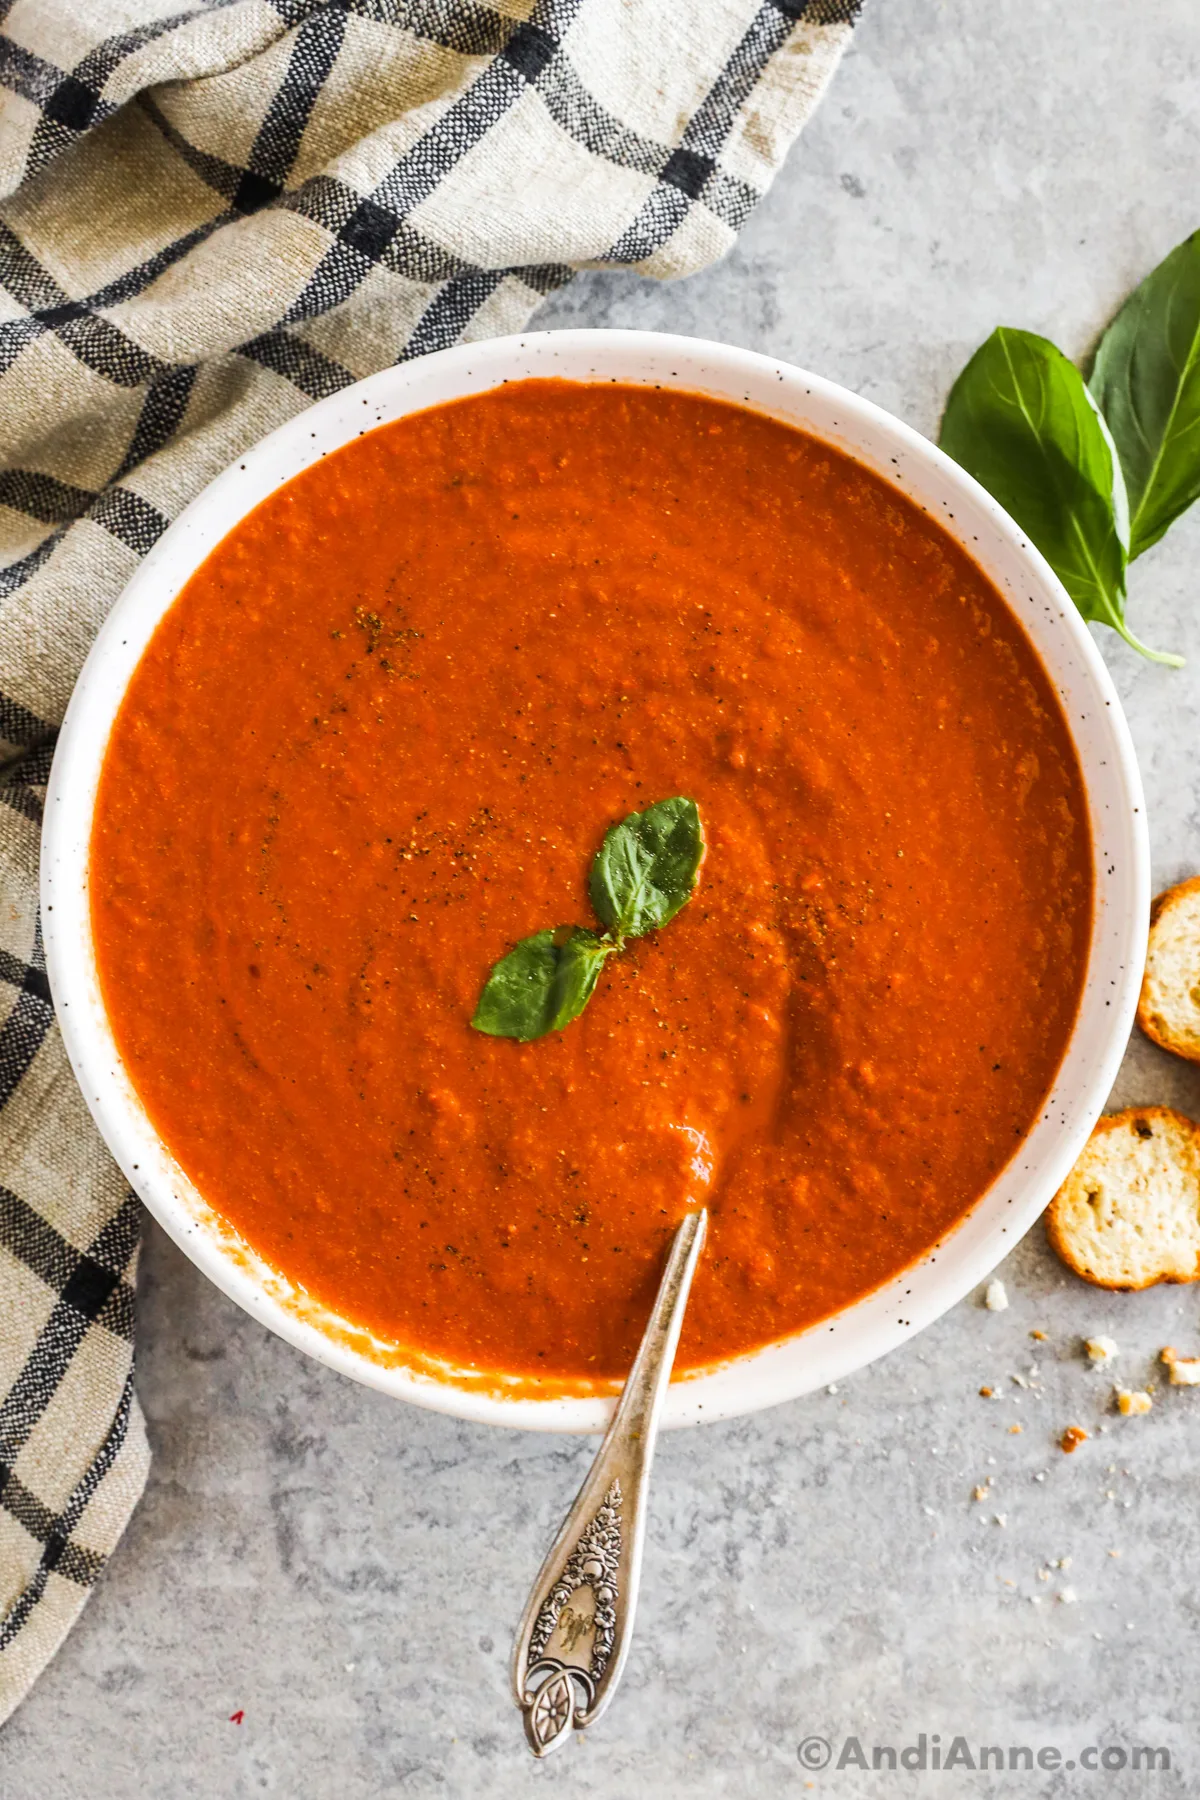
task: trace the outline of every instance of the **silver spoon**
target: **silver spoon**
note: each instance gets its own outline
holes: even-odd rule
[[[607,1707],[617,1687],[630,1646],[639,1584],[649,1479],[662,1403],[667,1389],[692,1280],[706,1235],[707,1210],[690,1213],[677,1229],[647,1326],[620,1400],[591,1469],[535,1581],[515,1642],[511,1678],[531,1749],[540,1759],[562,1744],[572,1730],[592,1725]]]

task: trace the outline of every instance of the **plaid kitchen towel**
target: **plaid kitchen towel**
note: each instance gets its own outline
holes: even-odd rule
[[[628,265],[656,278],[688,274],[726,252],[819,96],[847,40],[858,0],[211,0],[0,0],[0,894],[0,1720],[11,1711],[67,1632],[118,1540],[146,1480],[149,1453],[131,1378],[139,1210],[93,1128],[66,1062],[50,1005],[37,909],[38,824],[56,728],[97,626],[139,561],[186,502],[245,447],[311,402],[385,365],[454,343],[520,329],[541,300],[581,267]]]

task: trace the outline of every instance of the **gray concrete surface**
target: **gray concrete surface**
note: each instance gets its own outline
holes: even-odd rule
[[[1200,1348],[1196,1299],[1185,1289],[1106,1297],[1064,1274],[1036,1229],[1003,1268],[1012,1306],[994,1314],[973,1300],[838,1392],[666,1441],[660,1455],[639,1636],[622,1696],[602,1726],[551,1765],[531,1765],[505,1692],[508,1639],[533,1568],[590,1455],[586,1444],[474,1429],[396,1405],[319,1369],[251,1324],[151,1230],[141,1304],[141,1388],[156,1454],[148,1496],[81,1624],[0,1741],[2,1800],[232,1800],[555,1794],[626,1800],[809,1794],[868,1800],[923,1796],[1180,1795],[1200,1793],[1196,1636],[1200,1605],[1200,1393],[1161,1391],[1149,1417],[1125,1421],[1106,1410],[1111,1381],[1084,1365],[1080,1336],[1105,1330],[1121,1344],[1121,1376],[1138,1386],[1164,1343]],[[1200,21],[1194,1],[876,0],[833,90],[732,259],[689,284],[656,290],[617,274],[584,278],[543,313],[541,323],[636,325],[720,337],[797,360],[870,396],[929,433],[962,359],[997,321],[1036,328],[1082,354],[1128,288],[1199,220]],[[1183,675],[1153,669],[1103,638],[1143,759],[1159,881],[1200,869],[1195,777],[1200,684],[1200,515],[1137,564],[1131,586],[1138,630],[1190,657]],[[918,1737],[1061,1751],[1163,1746],[1171,1772],[805,1772],[797,1748],[807,1736],[904,1747]],[[1200,1114],[1200,1075],[1140,1044],[1131,1047],[1118,1098],[1173,1101]],[[1072,1458],[1054,1440],[1071,1422],[1095,1434]]]

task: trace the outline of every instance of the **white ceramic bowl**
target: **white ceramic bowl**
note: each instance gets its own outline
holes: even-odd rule
[[[191,503],[143,561],[97,638],[70,703],[50,782],[42,866],[45,937],[51,984],[68,1053],[98,1127],[126,1175],[161,1225],[219,1287],[279,1335],[338,1371],[419,1404],[470,1419],[544,1430],[590,1431],[602,1428],[613,1404],[604,1398],[539,1400],[392,1367],[322,1326],[320,1312],[234,1241],[160,1143],[125,1073],[100,999],[89,919],[88,862],[91,815],[109,733],[131,674],[161,617],[191,574],[241,518],[281,484],[363,431],[422,409],[528,376],[649,383],[702,392],[766,412],[834,444],[885,477],[933,515],[993,580],[1034,644],[1063,703],[1086,783],[1095,857],[1096,903],[1085,996],[1057,1084],[1019,1153],[968,1215],[918,1264],[833,1318],[782,1342],[671,1387],[665,1423],[677,1426],[745,1413],[804,1393],[856,1370],[928,1325],[986,1276],[1034,1222],[1076,1158],[1110,1091],[1131,1026],[1141,975],[1149,906],[1149,862],[1143,798],[1130,738],[1113,685],[1088,632],[1050,568],[988,494],[929,442],[885,412],[828,381],[756,354],[697,340],[648,333],[582,330],[539,334],[462,346],[382,372],[306,410],[250,451]]]

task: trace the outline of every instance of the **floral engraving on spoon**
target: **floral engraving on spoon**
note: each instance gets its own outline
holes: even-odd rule
[[[613,1479],[599,1508],[581,1535],[539,1613],[530,1638],[528,1671],[524,1689],[527,1728],[533,1748],[541,1755],[587,1712],[595,1697],[596,1687],[611,1657],[615,1640],[618,1573],[622,1546],[621,1487],[619,1479]],[[591,1636],[589,1663],[566,1661]]]

